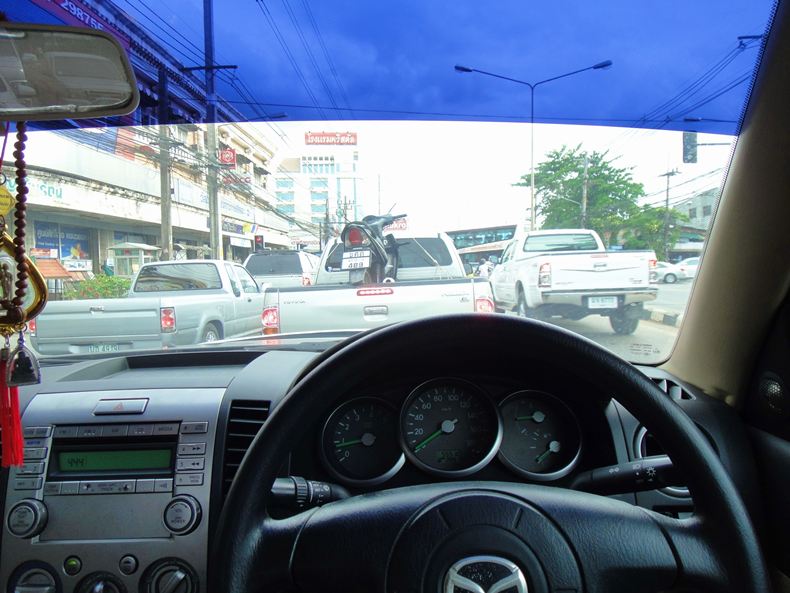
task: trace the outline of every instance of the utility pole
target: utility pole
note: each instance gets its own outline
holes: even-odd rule
[[[161,261],[170,261],[173,256],[173,238],[171,216],[171,206],[170,153],[170,142],[168,125],[169,117],[168,77],[165,65],[160,65],[158,72],[158,92],[159,98],[158,113],[159,135],[158,133],[160,180],[160,217],[161,245],[162,249],[160,257]]]
[[[217,138],[216,121],[217,117],[215,85],[213,19],[213,0],[203,0],[204,30],[204,54],[207,108],[206,109],[206,118],[208,125],[207,136],[208,168],[207,181],[209,216],[210,246],[213,259],[224,259],[221,228],[221,206],[218,195],[217,176]]]
[[[587,224],[587,211],[588,195],[589,177],[588,173],[589,165],[589,157],[585,152],[584,157],[584,168],[582,192],[581,213],[581,228],[586,228]]]
[[[666,177],[665,209],[663,236],[664,254],[664,260],[669,261],[669,253],[670,249],[669,240],[670,211],[669,202],[670,178],[680,173],[676,168],[672,170],[660,175]]]

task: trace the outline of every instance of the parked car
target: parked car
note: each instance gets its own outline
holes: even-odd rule
[[[157,262],[143,265],[134,279],[127,298],[51,301],[36,321],[35,332],[31,337],[33,347],[42,355],[77,354],[160,348],[194,344],[260,333],[263,296],[255,281],[241,265],[223,261],[201,260],[182,260],[170,262]]]
[[[596,231],[581,229],[531,231],[524,237],[514,239],[504,251],[501,264],[494,269],[491,279],[497,309],[517,310],[520,315],[547,318],[558,316],[571,319],[581,319],[593,313],[608,317],[615,333],[626,335],[635,332],[642,314],[643,302],[656,299],[656,257],[654,251],[633,251],[613,252],[607,251]]]
[[[685,277],[685,276],[676,265],[666,262],[660,261],[656,263],[656,271],[659,283],[660,282],[668,284],[672,284]]]
[[[700,257],[690,257],[692,258],[687,258],[681,261],[676,264],[677,268],[679,269],[683,276],[682,277],[687,279],[691,279],[696,276],[700,261]]]
[[[451,240],[445,233],[427,237],[398,237],[400,243],[397,282],[365,286],[351,286],[349,280],[349,271],[340,269],[345,245],[338,239],[329,243],[324,250],[316,275],[315,286],[284,288],[271,287],[265,289],[264,333],[287,333],[304,331],[348,329],[366,329],[413,318],[415,311],[421,316],[466,312],[491,313],[495,309],[490,285],[487,279],[467,278],[465,269]]]
[[[318,257],[305,251],[287,250],[264,250],[249,255],[245,261],[244,266],[257,282],[261,288],[272,288],[306,286],[313,284],[319,261]]]

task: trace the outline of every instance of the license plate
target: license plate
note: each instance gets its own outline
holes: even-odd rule
[[[371,250],[359,250],[357,251],[344,252],[341,264],[341,269],[345,270],[364,269],[370,267],[371,254]]]
[[[120,344],[92,344],[88,346],[88,353],[97,353],[116,352],[120,351]]]
[[[588,297],[588,305],[587,305],[589,309],[602,309],[617,308],[618,304],[618,298],[615,296],[602,296],[598,297]]]

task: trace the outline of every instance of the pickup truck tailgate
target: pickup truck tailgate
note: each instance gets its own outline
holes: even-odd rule
[[[621,289],[633,287],[648,287],[650,283],[650,270],[648,261],[651,257],[650,252],[628,253],[606,252],[608,253],[564,254],[548,255],[538,258],[538,265],[550,264],[551,274],[551,290],[594,290]]]
[[[431,315],[465,312],[473,312],[475,308],[475,293],[490,298],[490,289],[481,282],[473,283],[469,278],[438,282],[420,282],[396,283],[364,287],[342,288],[337,286],[315,287],[277,291],[267,303],[278,304],[280,315],[280,332],[314,331],[342,329],[364,329]]]
[[[160,338],[160,302],[158,298],[119,298],[115,299],[56,301],[49,302],[37,321],[37,341],[42,353],[46,353],[46,344],[48,339],[56,339],[61,345],[64,341],[76,346],[70,351],[82,351],[81,345],[110,345],[118,346],[107,350],[125,349],[125,343],[131,348],[132,340]]]

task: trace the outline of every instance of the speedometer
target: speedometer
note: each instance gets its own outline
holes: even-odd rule
[[[438,475],[465,476],[477,471],[483,467],[495,456],[502,437],[502,424],[497,408],[485,393],[473,384],[459,379],[445,378],[428,381],[414,389],[405,402],[401,412],[400,440],[407,457],[421,469]]]

